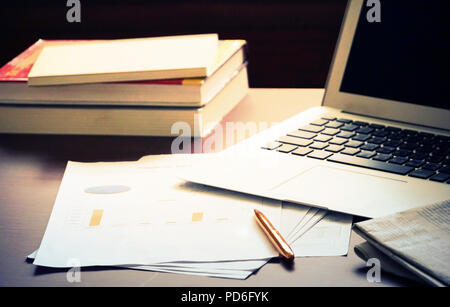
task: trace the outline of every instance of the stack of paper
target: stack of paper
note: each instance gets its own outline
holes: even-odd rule
[[[105,163],[81,163],[69,162],[43,239],[38,251],[31,255],[36,265],[52,267],[70,267],[76,262],[83,266],[118,266],[136,269],[242,279],[246,278],[278,254],[257,224],[252,211],[256,208],[263,212],[275,226],[282,231],[298,256],[344,255],[347,251],[352,218],[344,215],[330,214],[322,210],[294,205],[282,204],[278,201],[223,190],[186,182],[176,177],[179,169],[191,165],[203,155],[164,155],[145,157],[137,162]]]
[[[282,208],[281,232],[295,253],[296,257],[323,256],[338,256],[347,255],[350,238],[352,223],[352,216],[350,215],[295,204],[283,203]]]

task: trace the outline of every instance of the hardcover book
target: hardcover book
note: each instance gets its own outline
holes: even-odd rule
[[[93,41],[47,40],[41,39],[0,69],[0,104],[27,104],[102,105],[171,106],[202,106],[208,103],[223,87],[229,81],[233,74],[242,64],[246,58],[245,48],[247,43],[243,40],[220,40],[217,54],[212,73],[208,78],[194,78],[159,80],[149,80],[139,81],[68,85],[44,86],[27,86],[29,72],[44,47],[74,44],[90,43]]]
[[[171,36],[150,38],[108,40],[89,43],[48,46],[44,48],[35,62],[28,76],[28,84],[37,86],[42,85],[73,84],[108,82],[183,78],[194,77],[205,77],[212,74],[218,46],[218,34],[204,34],[200,35]]]

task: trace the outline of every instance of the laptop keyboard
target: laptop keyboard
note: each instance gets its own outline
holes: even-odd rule
[[[324,116],[264,146],[263,149],[276,151],[280,153],[295,155],[366,168],[450,184],[450,137],[394,127],[330,116]]]

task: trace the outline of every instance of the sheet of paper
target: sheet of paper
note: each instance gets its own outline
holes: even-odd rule
[[[279,230],[285,239],[286,239],[298,224],[304,219],[310,208],[311,207],[290,203],[286,202],[282,202],[282,209],[281,216],[280,229]]]
[[[210,262],[180,262],[156,263],[152,265],[140,266],[117,266],[119,267],[140,270],[159,272],[182,274],[195,275],[223,278],[242,279],[246,279],[256,270],[257,270],[267,263],[268,260],[256,260],[234,261]],[[26,257],[30,259],[35,259],[37,252],[37,250]]]
[[[299,238],[311,229],[321,220],[325,217],[328,211],[326,210],[320,209],[315,212],[315,213],[302,227],[297,229],[295,233],[294,233],[289,237],[288,242],[291,244],[295,243]]]
[[[290,242],[293,236],[304,227],[319,210],[318,208],[310,207],[305,215],[289,233],[285,239],[289,242]]]
[[[232,261],[205,262],[175,262],[161,263],[155,264],[156,266],[163,267],[180,268],[185,267],[201,269],[214,269],[236,271],[249,270],[253,271],[259,269],[263,265],[270,259],[264,260],[254,260]]]
[[[166,273],[184,274],[191,275],[203,276],[212,277],[227,278],[236,279],[240,279],[242,280],[248,278],[254,271],[241,271],[219,272],[203,271],[199,272],[199,271],[180,269],[161,268],[149,266],[142,266],[140,267],[130,267],[133,269],[151,271]]]
[[[111,163],[81,163],[69,162],[43,239],[33,264],[54,267],[68,267],[72,259],[77,259],[82,266],[103,265],[148,265],[160,262],[179,261],[203,262],[208,261],[254,260],[273,258],[277,253],[255,221],[253,209],[257,208],[264,212],[274,224],[278,225],[280,218],[281,202],[184,182],[176,177],[177,171],[183,165],[188,165],[192,155],[171,155],[161,157],[161,164],[157,157],[137,162]]]
[[[347,254],[349,245],[352,225],[352,217],[353,216],[334,212],[329,212],[321,220],[305,233],[296,240],[291,246],[297,258],[298,257],[323,256],[339,256]]]

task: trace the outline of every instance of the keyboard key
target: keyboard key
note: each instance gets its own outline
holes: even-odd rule
[[[373,159],[374,160],[381,161],[385,162],[391,159],[392,157],[392,155],[388,154],[384,154],[380,153],[376,155]]]
[[[444,156],[438,155],[434,155],[436,154],[432,153],[425,159],[430,162],[437,163],[442,162],[440,161],[444,160]]]
[[[396,156],[406,157],[410,155],[408,154],[411,154],[411,150],[400,149],[400,150],[395,151],[393,154]]]
[[[335,136],[348,139],[354,136],[355,135],[357,135],[353,132],[341,131],[343,132],[341,132]]]
[[[409,159],[405,157],[395,157],[388,162],[398,164],[403,164],[407,162]]]
[[[313,143],[313,141],[306,139],[289,136],[284,136],[280,138],[279,137],[278,142],[283,143],[299,146],[303,146],[304,147],[308,146]]]
[[[384,143],[385,146],[393,147],[395,148],[399,146],[402,142],[398,140],[391,140]]]
[[[390,138],[388,139],[395,140],[402,140],[405,136],[404,134],[400,132],[401,133],[391,133],[388,137]]]
[[[295,130],[289,133],[288,132],[288,136],[299,137],[297,138],[311,139],[317,135],[316,133],[307,132],[305,131]]]
[[[436,145],[434,149],[433,150],[433,155],[444,156],[445,156],[450,154],[450,150],[447,148],[440,147],[439,145]]]
[[[425,169],[435,171],[439,169],[442,165],[439,163],[434,163],[430,162],[428,163],[421,168]]]
[[[443,173],[439,173],[435,175],[431,177],[430,176],[430,180],[439,182],[443,182],[450,179],[450,174]]]
[[[341,138],[336,137],[329,141],[330,144],[341,145],[345,144],[347,141],[347,139]]]
[[[340,163],[357,166],[377,170],[384,171],[397,174],[405,175],[414,169],[411,167],[388,163],[351,156],[347,155],[339,154],[335,154],[329,158],[328,157],[328,161]]]
[[[435,172],[434,171],[419,169],[410,173],[409,176],[423,179],[427,179],[428,178],[435,174]]]
[[[312,125],[322,126],[329,122],[329,120],[321,119],[317,119],[319,120],[316,120],[310,123]]]
[[[337,121],[343,123],[347,124],[352,123],[352,120],[344,118],[341,118],[337,119]]]
[[[354,121],[353,124],[360,126],[366,126],[369,124],[367,122],[359,121]]]
[[[340,145],[330,145],[324,150],[328,151],[333,152],[335,153],[340,151],[344,149],[344,146]]]
[[[345,131],[349,131],[351,132],[356,130],[360,127],[359,126],[351,124],[346,124],[348,125],[344,125],[342,128],[341,126],[341,130]]]
[[[425,163],[425,161],[423,160],[414,160],[414,159],[409,161],[404,165],[410,166],[415,168],[419,167]]]
[[[272,150],[277,148],[281,146],[283,144],[276,142],[269,142],[269,143],[261,147],[264,149],[271,150]]]
[[[441,135],[437,135],[437,139],[438,139],[444,142],[450,142],[450,137],[448,136]]]
[[[406,135],[410,136],[414,136],[418,134],[418,131],[406,129],[404,129],[403,132],[407,134]]]
[[[367,134],[359,134],[355,136],[351,139],[364,142],[365,141],[371,138],[371,136]]]
[[[323,119],[327,120],[332,121],[336,119],[337,118],[331,115],[323,115],[322,118]]]
[[[292,145],[288,144],[284,144],[282,145],[276,149],[278,151],[284,153],[288,153],[298,148],[297,147],[297,146]]]
[[[386,127],[384,126],[379,124],[375,124],[373,123],[368,125],[370,126],[368,127],[376,129],[382,129]]]
[[[412,159],[416,159],[421,160],[427,157],[428,155],[427,153],[421,152],[413,152],[409,157]]]
[[[384,146],[379,148],[376,150],[378,153],[389,154],[391,153],[396,149],[393,147],[383,145]]]
[[[360,149],[356,148],[352,148],[348,147],[350,148],[345,148],[344,150],[339,153],[349,155],[354,155],[360,152]]]
[[[427,138],[429,137],[425,137],[422,139],[422,143],[426,145],[432,145],[437,143],[439,141],[435,138],[433,137]]]
[[[415,150],[416,152],[420,152],[428,154],[434,151],[434,147],[432,145],[420,144],[419,145]]]
[[[404,139],[404,141],[411,143],[419,143],[421,141],[421,137],[419,136],[406,136]]]
[[[388,127],[385,128],[386,131],[395,132],[399,132],[403,130],[401,128],[388,126]]]
[[[313,151],[312,149],[305,147],[300,147],[290,153],[292,154],[302,156],[304,156],[308,154]]]
[[[323,160],[333,155],[333,153],[319,150],[316,150],[309,154],[308,153],[308,157],[318,159]]]
[[[347,147],[357,148],[364,144],[363,142],[352,140],[351,140],[344,145]]]
[[[329,128],[324,129],[326,130],[321,131],[321,135],[322,134],[333,136],[337,134],[338,132],[339,134],[339,129]]]
[[[448,154],[449,154],[450,154],[450,150],[447,154],[447,150],[442,148],[442,149],[437,146],[432,150],[434,151],[430,152],[430,156],[435,156],[444,157]]]
[[[404,142],[398,146],[400,149],[404,149],[411,150],[415,149],[418,145],[416,142]]]
[[[309,146],[310,148],[317,149],[323,149],[329,145],[325,142],[314,142],[313,144]]]
[[[440,162],[444,165],[450,166],[450,153],[445,159]]]
[[[310,132],[316,133],[321,131],[325,129],[324,128],[319,126],[309,125],[305,125],[307,126],[304,126],[298,129],[300,130]]]
[[[369,143],[364,145],[360,148],[363,150],[372,151],[376,150],[379,146],[380,145],[374,144]]]
[[[434,134],[424,132],[420,132],[417,134],[423,137],[429,138],[433,138],[434,136]]]
[[[380,130],[382,129],[378,130],[372,133],[373,136],[380,137],[384,137],[390,134],[389,133],[389,132],[384,130]]]
[[[368,143],[377,144],[379,145],[380,144],[384,143],[387,139],[384,137],[373,137],[372,139],[368,140]]]
[[[416,152],[420,152],[426,154],[428,156],[435,150],[433,146],[422,144],[420,144],[415,150]]]
[[[362,152],[357,155],[357,157],[359,157],[369,159],[375,155],[376,153],[372,151],[360,151]]]
[[[342,124],[344,123],[341,123],[337,121],[332,121],[328,123],[324,126],[326,127],[329,128],[339,128],[344,125]]]
[[[314,141],[327,142],[332,139],[332,136],[330,136],[321,134],[319,135],[314,138]]]
[[[369,134],[374,131],[374,129],[369,127],[362,127],[357,130],[356,131],[357,133],[368,134]]]
[[[450,166],[445,166],[447,167],[442,167],[444,168],[439,169],[439,172],[450,174]]]

